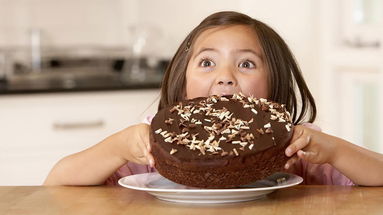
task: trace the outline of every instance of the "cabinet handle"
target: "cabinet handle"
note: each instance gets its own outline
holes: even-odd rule
[[[53,128],[58,130],[75,129],[94,128],[101,127],[105,124],[104,120],[100,119],[101,120],[80,121],[76,122],[54,122],[53,124]]]

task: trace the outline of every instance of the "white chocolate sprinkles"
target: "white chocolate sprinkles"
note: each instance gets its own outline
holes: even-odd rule
[[[211,96],[198,102],[180,103],[172,107],[169,111],[173,114],[178,114],[180,117],[177,123],[173,118],[169,118],[164,122],[169,126],[179,123],[182,133],[176,134],[172,132],[168,132],[164,127],[153,131],[157,135],[161,135],[165,142],[172,144],[184,145],[191,150],[198,150],[201,155],[215,155],[224,156],[231,155],[239,156],[238,149],[242,151],[249,150],[256,150],[256,145],[254,140],[260,137],[252,135],[252,131],[256,130],[259,135],[272,135],[272,123],[284,123],[284,126],[289,133],[291,131],[292,125],[290,114],[285,109],[284,105],[274,103],[262,98],[259,99],[251,97],[246,97],[242,94],[235,94],[230,98],[219,96]],[[270,121],[261,127],[255,127],[256,123],[252,117],[249,121],[233,117],[233,113],[228,110],[224,107],[218,108],[214,106],[219,101],[229,102],[231,100],[236,100],[243,104],[243,108],[249,108],[253,114],[258,114],[257,109],[268,112],[270,112]],[[197,127],[203,126],[203,130],[209,135],[206,139],[200,139],[199,134],[189,134],[189,130]],[[226,153],[219,145],[224,143],[231,143],[235,147],[230,151]],[[172,155],[176,153],[177,149],[172,148],[169,153]],[[274,142],[274,136],[271,137]],[[202,124],[201,120],[205,121]]]

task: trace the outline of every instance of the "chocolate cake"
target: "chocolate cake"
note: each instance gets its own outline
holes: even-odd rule
[[[231,96],[212,96],[205,98],[197,98],[180,102],[175,105],[160,110],[153,119],[151,126],[151,146],[156,168],[161,175],[177,183],[195,187],[210,188],[226,188],[244,185],[266,177],[277,171],[281,170],[288,158],[284,155],[284,151],[287,146],[292,135],[292,125],[290,115],[283,105],[263,99],[259,99],[236,94]]]

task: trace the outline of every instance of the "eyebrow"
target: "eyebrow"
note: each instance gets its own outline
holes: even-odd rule
[[[216,49],[212,48],[202,48],[193,58],[193,60],[203,52],[208,51],[218,52]]]
[[[246,52],[251,53],[258,57],[262,59],[260,54],[255,51],[252,49],[238,49],[234,51],[237,52]],[[194,56],[193,60],[194,59],[198,56],[203,52],[207,51],[220,52],[216,49],[212,48],[203,48]]]
[[[255,55],[260,58],[261,58],[261,55],[252,49],[239,49],[235,51],[238,52],[249,52]]]

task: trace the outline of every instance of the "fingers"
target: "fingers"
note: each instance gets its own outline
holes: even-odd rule
[[[147,151],[150,152],[151,150],[150,139],[149,138],[145,138],[143,141],[145,145]]]
[[[299,160],[300,159],[296,156],[293,156],[293,157],[289,159],[286,163],[284,167],[285,169],[289,169],[293,164]]]
[[[310,161],[314,161],[317,156],[317,153],[314,151],[306,151],[300,150],[297,152],[297,156],[302,159],[305,160]]]
[[[154,167],[154,161],[153,157],[150,152],[150,147],[148,147],[148,144],[144,143],[138,143],[139,146],[141,150],[141,154],[140,158],[141,164],[149,165],[150,167]]]
[[[141,136],[141,143],[138,143],[138,144],[142,151],[144,156],[142,159],[142,163],[144,164],[148,164],[152,167],[154,167],[154,161],[153,157],[150,152],[151,151],[150,138],[150,126],[146,125],[143,125],[143,131],[140,136]]]
[[[304,131],[304,127],[300,125],[296,125],[295,127],[294,125],[293,134],[293,135],[290,142],[294,142],[295,141],[303,135]]]
[[[316,159],[314,158],[318,155],[317,154],[316,152],[308,151],[298,150],[296,154],[287,161],[284,167],[286,169],[288,169],[292,167],[295,162],[296,162],[300,159],[305,160],[310,162],[311,161]]]
[[[307,136],[302,133],[302,135],[298,136],[300,137],[294,140],[296,141],[292,141],[292,143],[286,148],[285,152],[286,156],[290,157],[298,151],[304,148],[310,143],[311,139],[311,137],[309,136]]]
[[[154,159],[152,155],[153,154],[148,153],[147,157],[146,157],[150,167],[154,167]]]

